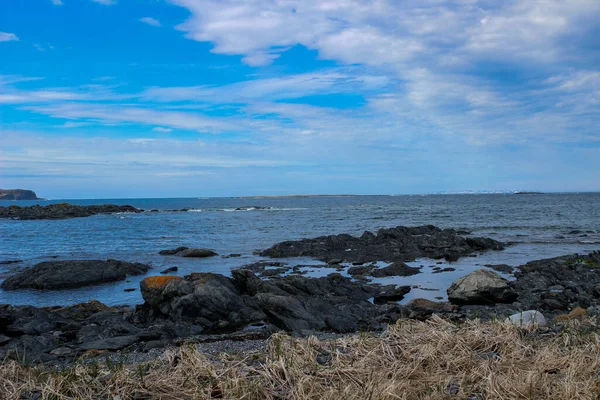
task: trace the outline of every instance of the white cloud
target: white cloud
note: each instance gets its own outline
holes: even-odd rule
[[[99,4],[106,5],[113,5],[117,3],[117,0],[90,0],[92,1]]]
[[[16,34],[12,33],[2,32],[0,32],[0,42],[15,41],[19,41],[19,39]]]
[[[161,25],[160,21],[154,18],[148,17],[142,17],[144,18],[140,18],[139,21],[151,26],[158,27],[162,26]]]
[[[62,6],[64,4],[62,0],[51,0],[52,4],[56,5],[57,6]]]
[[[154,127],[152,130],[157,132],[168,133],[172,132],[174,130],[170,128],[158,127]]]

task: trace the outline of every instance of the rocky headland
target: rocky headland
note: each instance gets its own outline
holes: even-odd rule
[[[39,200],[35,192],[30,190],[18,189],[0,189],[0,200]]]
[[[144,211],[128,205],[111,205],[113,204],[97,205],[81,206],[64,203],[52,204],[44,206],[38,205],[20,207],[22,206],[13,205],[6,207],[0,205],[0,218],[23,220],[39,220],[43,219],[56,220],[83,217],[87,217],[98,214],[123,213],[138,213]]]

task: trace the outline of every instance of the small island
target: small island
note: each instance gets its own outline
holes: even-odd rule
[[[22,189],[0,189],[0,200],[40,200],[34,191]]]

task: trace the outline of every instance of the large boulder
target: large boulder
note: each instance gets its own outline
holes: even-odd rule
[[[174,276],[155,276],[144,279],[140,285],[143,298],[155,315],[177,321],[183,321],[192,322],[202,326],[206,329],[234,329],[264,319],[265,315],[257,309],[247,306],[244,299],[231,279],[222,275],[207,273],[194,273],[183,278]]]
[[[24,270],[6,279],[1,286],[4,290],[12,290],[26,288],[49,290],[67,289],[115,281],[124,280],[129,275],[140,275],[145,273],[151,268],[147,264],[132,263],[115,260],[66,260],[64,261],[50,261],[37,264],[33,267]]]
[[[460,278],[453,282],[447,291],[449,301],[455,304],[463,305],[472,304],[485,304],[506,303],[514,301],[517,296],[516,292],[511,288],[508,281],[496,273],[485,269],[481,269],[475,271],[470,274]]]

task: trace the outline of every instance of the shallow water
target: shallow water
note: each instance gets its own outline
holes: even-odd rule
[[[445,289],[454,279],[486,264],[507,264],[515,266],[531,260],[573,253],[585,253],[600,249],[600,193],[523,195],[501,194],[469,195],[357,196],[254,199],[248,198],[63,200],[3,202],[16,205],[47,204],[67,201],[74,204],[128,204],[148,210],[155,209],[161,211],[136,214],[97,215],[92,217],[52,221],[48,220],[30,221],[0,220],[0,260],[23,259],[24,263],[0,266],[0,274],[5,276],[13,270],[51,259],[117,259],[150,263],[154,267],[149,274],[155,274],[167,267],[178,266],[180,276],[197,270],[227,274],[233,268],[262,259],[252,254],[254,250],[267,248],[280,241],[342,233],[360,235],[364,231],[403,225],[410,226],[428,224],[470,230],[472,234],[516,243],[503,251],[483,253],[474,258],[467,257],[449,265],[457,271],[431,274],[432,260],[417,260],[412,266],[425,265],[421,274],[405,278],[385,278],[373,280],[377,282],[417,285],[437,291],[415,289],[406,297],[445,298]],[[56,292],[28,290],[5,292],[0,290],[0,303],[44,305],[61,305],[96,299],[109,305],[142,303],[140,292],[123,292],[127,288],[138,288],[142,277],[131,277],[129,281]],[[179,246],[214,248],[221,256],[205,259],[187,259],[159,256],[158,251]],[[319,264],[311,259],[287,260],[291,264]],[[314,276],[330,273],[335,270],[310,268]],[[221,258],[231,253],[240,253],[240,258]],[[188,208],[188,212],[172,212],[167,210]]]

